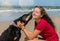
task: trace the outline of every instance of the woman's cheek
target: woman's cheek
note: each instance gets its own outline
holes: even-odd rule
[[[33,18],[35,18],[37,16],[34,14],[32,14]]]
[[[39,14],[35,13],[32,14],[33,18],[38,18]]]

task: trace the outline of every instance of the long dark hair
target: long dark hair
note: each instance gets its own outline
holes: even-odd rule
[[[42,15],[42,19],[43,18],[49,23],[51,23],[49,24],[53,26],[54,29],[55,27],[55,26],[51,19],[48,15],[45,10],[42,6],[35,6],[35,8],[38,8],[42,11],[40,11]]]

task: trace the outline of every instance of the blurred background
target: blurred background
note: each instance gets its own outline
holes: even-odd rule
[[[43,6],[46,11],[53,21],[56,27],[56,31],[60,38],[60,30],[59,29],[60,29],[60,0],[0,0],[0,35],[13,22],[13,20],[15,20],[17,18],[23,15],[23,14],[27,14],[29,12],[33,11],[34,6]],[[30,30],[31,28],[34,28],[34,22],[33,21],[31,22],[26,26]],[[21,40],[23,41],[23,37],[22,38]],[[21,35],[23,36],[24,34]],[[33,25],[31,25],[32,23]],[[32,20],[34,20],[32,19]],[[32,26],[32,27],[31,27]],[[30,29],[29,28],[30,28]],[[32,29],[33,30],[33,29]],[[22,33],[23,33],[23,32]]]

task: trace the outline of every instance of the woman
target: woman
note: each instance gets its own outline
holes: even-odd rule
[[[24,23],[19,23],[18,21],[18,26],[20,26],[20,27],[25,34],[28,39],[27,41],[59,41],[59,39],[54,27],[54,25],[52,21],[47,14],[43,7],[39,6],[36,6],[33,11],[32,15],[35,20],[35,25],[34,32],[31,32],[26,29],[25,30]],[[41,39],[35,38],[39,35],[41,35],[44,39],[43,40]]]

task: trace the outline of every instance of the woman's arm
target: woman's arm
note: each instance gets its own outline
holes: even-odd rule
[[[40,34],[41,31],[36,29],[35,28],[34,32],[31,32],[26,29],[23,29],[23,31],[28,39],[30,40],[35,38],[38,34]]]

